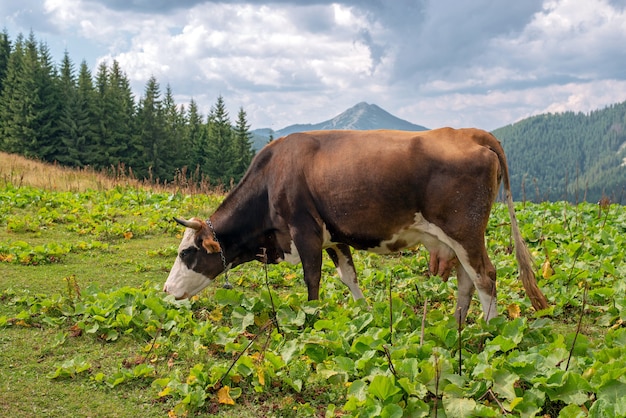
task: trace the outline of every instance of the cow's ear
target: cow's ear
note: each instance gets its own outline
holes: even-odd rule
[[[203,246],[208,253],[217,253],[221,252],[221,249],[219,243],[218,243],[214,240],[210,238],[205,238],[202,243]]]

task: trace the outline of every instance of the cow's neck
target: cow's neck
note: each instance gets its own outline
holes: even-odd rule
[[[251,193],[250,188],[243,188],[239,184],[226,198],[211,217],[214,229],[227,263],[233,266],[255,259],[261,244],[264,228],[264,215],[267,210],[267,198],[263,198],[266,194],[264,189]]]

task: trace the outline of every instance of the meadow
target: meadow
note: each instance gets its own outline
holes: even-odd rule
[[[520,226],[534,258],[539,285],[552,305],[547,311],[534,312],[518,279],[506,207],[495,204],[486,236],[489,252],[498,270],[498,317],[485,324],[477,298],[471,306],[467,324],[459,329],[453,317],[457,281],[427,276],[427,252],[418,248],[386,257],[356,251],[355,262],[366,301],[355,302],[339,279],[329,258],[324,259],[321,301],[307,302],[301,266],[249,263],[228,273],[233,289],[222,288],[223,277],[190,301],[176,301],[161,292],[183,231],[171,217],[208,216],[224,197],[175,185],[154,188],[125,178],[114,181],[95,173],[66,171],[3,155],[0,170],[0,412],[15,417],[77,416],[94,417],[272,416],[281,417],[409,417],[517,416],[580,417],[626,416],[626,263],[626,210],[621,205],[560,202],[516,205]]]

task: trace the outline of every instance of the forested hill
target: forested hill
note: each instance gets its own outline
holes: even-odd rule
[[[515,200],[566,200],[577,202],[584,200],[594,202],[605,196],[609,197],[613,202],[622,203],[626,200],[626,102],[585,114],[570,112],[535,116],[498,129],[493,132],[501,141],[507,155],[511,176],[511,185]]]
[[[77,67],[66,52],[61,63],[55,64],[45,43],[38,42],[32,32],[27,38],[21,35],[12,41],[6,32],[0,33],[0,150],[66,166],[84,167],[115,172],[127,171],[137,178],[165,182],[174,180],[186,182],[206,182],[227,187],[242,177],[254,154],[246,112],[240,107],[235,124],[231,123],[224,100],[220,95],[206,117],[200,113],[198,106],[193,99],[185,106],[176,104],[169,84],[163,93],[156,78],[152,77],[147,81],[144,94],[137,100],[131,90],[129,80],[117,61],[100,63],[94,76],[84,60]]]

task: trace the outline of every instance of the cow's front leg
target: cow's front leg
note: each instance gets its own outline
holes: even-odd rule
[[[314,254],[308,254],[305,256],[301,255],[301,259],[304,273],[304,279],[308,292],[308,300],[315,300],[319,299],[319,295],[321,276],[321,266],[322,262],[321,249]]]
[[[293,236],[294,243],[297,249],[302,264],[304,275],[304,279],[308,292],[308,300],[315,300],[319,299],[319,292],[321,276],[322,256],[322,248],[321,239],[309,236],[301,236],[296,233]]]

